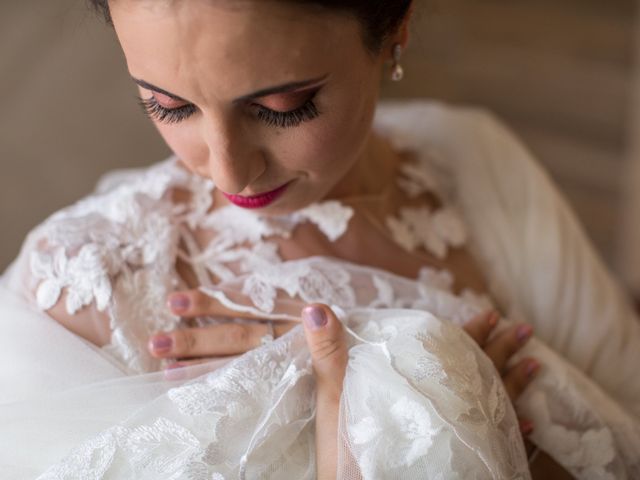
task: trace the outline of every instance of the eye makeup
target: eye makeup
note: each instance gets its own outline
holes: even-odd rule
[[[300,106],[296,108],[285,112],[271,109],[255,102],[250,106],[255,112],[256,118],[268,126],[279,128],[290,128],[295,127],[306,121],[313,120],[319,116],[320,112],[315,104],[314,99],[317,91]],[[176,124],[187,119],[197,112],[197,108],[192,104],[187,104],[172,108],[161,105],[155,96],[151,96],[149,99],[139,98],[139,102],[145,114],[153,120],[168,124]]]
[[[302,123],[317,118],[321,113],[315,104],[315,97],[324,85],[316,82],[326,80],[326,75],[324,78],[288,84],[263,90],[247,96],[234,100],[234,104],[248,108],[258,120],[270,127],[279,128],[290,128],[298,126]],[[188,119],[198,111],[197,107],[193,104],[159,88],[140,80],[134,78],[135,83],[152,93],[150,98],[138,98],[144,113],[153,120],[167,124],[176,124]]]
[[[171,124],[176,124],[192,116],[198,110],[193,104],[186,104],[182,106],[173,108],[169,108],[162,106],[154,96],[147,99],[139,97],[139,103],[142,108],[144,113],[151,119],[162,123]]]
[[[315,93],[300,106],[290,111],[283,112],[271,109],[259,104],[253,104],[256,111],[256,117],[268,126],[280,128],[288,128],[295,127],[306,121],[312,120],[318,117],[320,113],[314,101]]]

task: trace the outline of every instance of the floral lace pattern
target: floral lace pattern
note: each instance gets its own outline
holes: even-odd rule
[[[405,249],[411,252],[420,247],[431,253],[440,259],[444,259],[447,255],[449,247],[462,247],[467,241],[466,229],[459,214],[450,206],[446,206],[435,211],[431,211],[427,206],[401,208],[398,216],[389,216],[385,222],[394,240]],[[441,176],[436,173],[431,163],[427,161],[426,157],[421,157],[413,162],[405,162],[400,167],[400,175],[397,180],[399,187],[411,198],[416,198],[426,193],[436,194],[442,199],[446,198],[444,183]]]
[[[399,217],[388,217],[387,224],[394,240],[409,252],[413,251],[420,246],[440,259],[444,259],[447,255],[449,247],[462,247],[466,242],[466,231],[462,222],[457,214],[451,209],[442,209],[433,213],[427,207],[409,208],[411,207],[401,208]]]
[[[359,470],[362,479],[389,478],[400,472],[415,472],[431,477],[445,471],[463,470],[484,472],[500,478],[529,479],[521,440],[515,426],[515,416],[490,362],[466,335],[426,314],[415,311],[378,311],[354,311],[346,321],[353,336],[352,357],[345,385],[347,393],[358,387],[359,394],[345,396],[348,410],[354,417],[347,420],[347,430],[353,448],[353,462],[338,476],[345,478],[347,468]],[[40,479],[69,479],[86,472],[94,479],[211,478],[315,478],[313,431],[313,376],[301,329],[297,328],[270,346],[254,350],[228,365],[193,382],[170,390],[156,402],[123,424],[82,445],[60,464],[51,468]],[[448,369],[456,360],[447,360],[453,344],[468,353],[466,366],[477,378],[481,389],[488,388],[487,395],[475,397],[447,386],[462,384],[462,368]],[[395,380],[392,398],[375,387],[380,378],[394,378],[393,371],[401,372],[411,385]],[[391,332],[384,342],[365,339],[378,328]],[[464,445],[480,435],[498,443],[486,442],[472,450]],[[425,359],[418,375],[406,356]],[[460,422],[461,411],[474,415],[474,422]],[[367,404],[363,411],[355,407],[356,403]],[[435,345],[444,356],[430,351]],[[458,409],[447,405],[455,398]]]
[[[513,412],[498,378],[492,378],[494,371],[467,336],[458,329],[429,317],[420,320],[405,312],[404,316],[395,312],[394,318],[380,318],[373,321],[365,315],[356,314],[356,323],[365,326],[360,335],[372,342],[354,348],[363,358],[348,373],[345,382],[346,399],[342,403],[348,419],[347,431],[365,478],[379,478],[398,468],[416,478],[437,476],[438,472],[473,471],[481,478],[486,475],[501,478],[529,478],[522,452],[518,430],[511,424]],[[352,376],[359,368],[372,368],[378,377],[390,378],[382,372],[387,369],[399,372],[406,382],[394,383],[394,388],[384,393],[366,379]],[[471,451],[464,445],[480,445],[478,436],[489,435],[499,448]],[[378,356],[371,358],[376,349],[389,352],[390,360],[384,364]],[[435,467],[448,450],[452,451],[450,465]],[[450,443],[445,431],[453,429],[457,440]],[[488,470],[486,465],[500,465],[500,471]],[[379,330],[385,331],[383,344],[379,343]],[[383,410],[389,412],[386,416],[377,414]],[[473,467],[474,456],[479,462]],[[368,395],[356,394],[365,391]]]

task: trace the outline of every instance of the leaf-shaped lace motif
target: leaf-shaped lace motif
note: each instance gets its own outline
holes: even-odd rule
[[[420,246],[440,259],[444,259],[450,247],[462,247],[466,242],[466,230],[459,216],[450,208],[444,208],[432,213],[428,207],[406,207],[400,209],[399,217],[389,216],[385,222],[394,240],[407,251],[413,251]]]

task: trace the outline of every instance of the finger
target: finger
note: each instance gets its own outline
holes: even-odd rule
[[[530,420],[522,419],[518,419],[519,423],[520,430],[523,436],[527,436],[531,434],[533,432],[534,428],[534,424]]]
[[[499,313],[494,310],[490,310],[473,318],[466,323],[463,328],[476,342],[481,348],[483,348],[490,334],[496,325],[499,319]]]
[[[199,290],[188,290],[173,293],[168,296],[167,305],[173,314],[188,318],[203,316],[232,317],[254,319],[258,317],[246,312],[239,312],[228,308],[223,305],[217,300],[204,293]]]
[[[263,337],[269,333],[269,326],[263,322],[258,322],[250,324],[242,324],[230,322],[222,324],[196,328],[186,328],[155,335],[149,340],[148,348],[152,356],[159,358],[176,358],[215,357],[233,355],[244,353],[261,345]],[[292,323],[284,322],[273,322],[275,336],[280,337],[296,325]]]
[[[316,407],[316,435],[317,479],[336,479],[338,449],[338,429],[340,402],[342,387],[348,359],[348,353],[342,325],[329,308],[318,303],[307,307],[302,311],[302,316],[306,340],[312,359],[317,384]]]
[[[513,326],[500,333],[493,339],[487,343],[484,349],[485,353],[489,356],[497,370],[502,374],[505,370],[509,358],[525,345],[533,333],[533,329],[530,325],[522,324]]]
[[[521,395],[532,380],[534,379],[540,368],[540,364],[536,360],[528,358],[522,360],[508,370],[503,377],[504,386],[512,402],[514,402]]]
[[[347,363],[348,354],[342,324],[328,307],[318,304],[307,306],[302,312],[302,316],[307,344],[310,351],[317,381],[322,388],[326,387],[334,390],[319,393],[331,393],[339,399],[342,391],[342,384]]]

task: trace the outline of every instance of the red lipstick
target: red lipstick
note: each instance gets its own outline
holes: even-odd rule
[[[254,209],[263,208],[275,202],[287,189],[291,182],[289,182],[274,190],[264,193],[252,196],[244,196],[228,194],[224,192],[222,192],[227,199],[235,205],[243,208]]]

